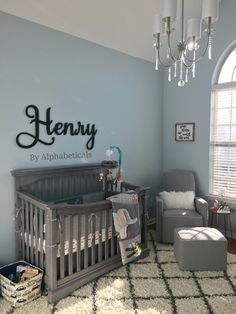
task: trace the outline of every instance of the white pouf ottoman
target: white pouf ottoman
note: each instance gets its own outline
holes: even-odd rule
[[[184,270],[201,271],[226,270],[227,266],[227,240],[221,232],[214,228],[204,227],[194,227],[186,228],[176,228],[174,234],[174,253],[180,269]]]

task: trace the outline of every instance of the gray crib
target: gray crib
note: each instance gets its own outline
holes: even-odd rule
[[[45,273],[44,283],[48,290],[48,296],[49,302],[54,303],[95,278],[121,265],[121,261],[118,242],[112,221],[112,211],[111,202],[105,199],[116,193],[113,185],[107,186],[107,182],[99,181],[99,173],[107,171],[100,164],[88,164],[82,165],[12,170],[15,181],[16,205],[16,251],[17,259],[26,261],[43,269]],[[122,191],[131,190],[136,190],[139,196],[141,228],[142,232],[142,257],[148,256],[148,252],[146,240],[147,228],[147,201],[149,188],[139,187],[123,182],[121,186]]]

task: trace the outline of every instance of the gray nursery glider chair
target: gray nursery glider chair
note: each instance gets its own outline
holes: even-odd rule
[[[156,197],[156,227],[157,241],[161,242],[170,243],[174,243],[174,229],[182,227],[196,227],[207,226],[208,220],[208,203],[204,199],[197,197],[194,197],[194,201],[192,203],[192,209],[182,208],[178,208],[177,206],[173,206],[173,208],[170,208],[165,205],[165,199],[160,197]],[[193,173],[186,171],[172,171],[164,173],[162,179],[161,191],[171,192],[173,191],[178,192],[182,192],[193,191],[195,196],[195,181]],[[184,192],[179,194],[185,194]]]

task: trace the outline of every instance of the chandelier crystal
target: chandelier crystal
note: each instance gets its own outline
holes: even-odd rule
[[[195,79],[196,67],[196,63],[208,53],[208,59],[212,59],[212,37],[213,31],[212,24],[218,20],[219,10],[219,0],[202,0],[202,15],[201,19],[196,17],[188,19],[186,33],[185,30],[185,22],[184,15],[185,11],[184,4],[184,0],[180,0],[181,7],[180,8],[180,41],[172,48],[172,36],[174,32],[174,27],[177,22],[176,18],[177,14],[177,0],[162,0],[162,8],[161,13],[155,15],[154,18],[153,35],[156,40],[154,44],[156,55],[155,70],[158,70],[160,65],[168,69],[168,81],[171,82],[172,78],[178,78],[178,86],[183,87],[189,80],[189,72]],[[204,22],[206,26],[205,32],[206,34],[206,43],[201,53],[200,52],[200,46],[199,41],[201,38],[201,30],[202,22]],[[162,45],[166,40],[166,53],[164,58],[162,52],[161,54]]]

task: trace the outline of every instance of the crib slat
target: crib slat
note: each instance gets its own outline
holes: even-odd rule
[[[81,217],[79,214],[77,217],[76,229],[75,231],[77,244],[76,259],[76,271],[79,272],[81,268],[81,253],[80,255],[81,249]]]
[[[43,241],[44,243],[43,234],[43,212],[44,211],[40,210],[39,215],[39,230],[40,246],[40,266],[42,269],[44,265],[43,254],[44,256]]]
[[[110,221],[111,229],[111,257],[114,256],[114,241],[115,233],[113,221],[112,210],[113,209],[109,210]]]
[[[42,189],[41,186],[42,188],[41,180],[37,181],[39,182],[36,182],[37,187],[35,186],[34,188],[35,194],[37,197],[42,199],[43,197]]]
[[[44,183],[44,188],[42,189],[43,195],[43,200],[48,200],[49,196],[50,190],[48,182],[48,180],[49,179],[45,178]]]
[[[99,218],[98,225],[99,236],[98,241],[98,262],[101,262],[102,260],[102,226],[103,228],[102,219],[102,212],[99,212],[98,215]]]
[[[88,193],[89,181],[89,175],[85,175],[83,179],[84,189],[84,193]]]
[[[67,176],[67,181],[68,179],[67,183],[68,181],[67,185],[68,191],[67,192],[68,194],[66,195],[73,195],[72,185],[71,184],[71,180],[70,176]]]
[[[142,211],[142,224],[143,232],[144,246],[147,247],[147,239],[148,229],[147,225],[148,225],[147,221],[148,213],[147,211],[148,207],[148,201],[149,197],[146,191],[145,194],[143,198],[144,198],[143,202],[144,200]],[[142,207],[142,202],[140,199],[140,201]]]
[[[88,215],[87,214],[83,215],[85,216],[85,224],[84,228],[85,232],[84,238],[85,236],[84,252],[84,268],[87,268],[88,266],[88,223],[89,223],[88,219]]]
[[[72,188],[72,192],[73,190],[72,194],[75,195],[77,190],[77,181],[76,176],[73,177]]]
[[[67,177],[67,186],[66,184],[67,192],[66,191],[67,195],[71,196],[72,195],[71,192],[71,186],[70,182],[71,184],[70,180],[70,176],[68,174]]]
[[[61,228],[59,238],[60,236],[60,279],[63,279],[65,276],[65,271],[64,252],[65,232],[65,222],[64,215],[63,217],[61,214],[60,219]]]
[[[105,218],[104,216],[105,220],[105,260],[109,259],[108,258],[108,244],[109,246],[108,237],[108,210],[106,210],[105,213]]]
[[[22,198],[21,200],[22,216],[22,255],[24,261],[25,259],[25,202]]]
[[[55,188],[55,177],[52,177],[51,180],[51,186],[50,191],[51,189],[50,197],[50,201],[54,199],[52,198],[56,195]]]
[[[46,273],[48,274],[47,282],[48,290],[51,291],[57,287],[57,266],[56,262],[57,252],[57,243],[58,221],[56,214],[57,215],[55,210],[48,209],[45,214],[45,225],[46,229],[45,236],[46,249],[45,258]]]
[[[30,253],[30,261],[33,265],[34,263],[34,218],[33,220],[34,216],[34,209],[32,204],[29,205],[30,215],[30,234],[31,238]]]
[[[26,208],[25,206],[26,216],[26,260],[29,261],[29,202],[26,202]],[[31,240],[32,242],[32,239]]]
[[[91,218],[91,232],[92,236],[91,247],[91,265],[94,265],[95,263],[95,233],[96,227],[95,229],[96,223],[96,217],[94,214]]]
[[[79,177],[78,178],[78,187],[82,194],[83,193],[85,192],[84,185],[85,187],[84,175],[83,175]]]
[[[68,217],[69,221],[69,235],[70,233],[69,238],[69,275],[72,275],[73,271],[73,216],[70,216]]]
[[[66,176],[63,176],[62,181],[62,191],[63,197],[67,196],[68,194],[68,190],[67,192],[68,188],[68,176],[64,175]]]
[[[45,184],[44,188],[46,189],[46,198],[44,200],[48,202],[50,200],[51,194],[51,185],[52,187],[51,182],[51,178],[49,177],[50,178],[46,178]]]
[[[38,266],[38,236],[39,238],[38,231],[38,209],[39,208],[35,207],[34,223],[35,233],[35,265]]]
[[[116,240],[117,252],[118,255],[120,252],[119,239],[120,239],[118,234],[117,232],[116,238],[117,242]]]
[[[58,187],[59,192],[59,196],[60,194],[62,198],[64,197],[63,190],[63,177],[61,176],[60,175],[58,179],[59,183],[58,181],[59,185],[59,189]]]

